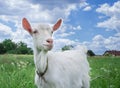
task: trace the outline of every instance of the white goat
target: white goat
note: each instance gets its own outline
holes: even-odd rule
[[[54,52],[48,51],[52,49],[53,45],[52,33],[57,30],[60,26],[62,22],[62,20],[61,19],[57,21],[57,23],[52,27],[48,26],[50,25],[43,24],[39,25],[35,28],[32,28],[30,24],[25,17],[24,19],[23,17],[22,24],[23,26],[25,30],[26,30],[30,33],[33,38],[34,48],[34,61],[36,69],[35,82],[38,88],[89,88],[89,66],[88,62],[86,58],[86,53],[87,51],[83,49],[84,50],[73,50],[61,52]]]

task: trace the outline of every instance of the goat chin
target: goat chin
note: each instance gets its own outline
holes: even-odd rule
[[[53,48],[53,45],[46,44],[45,46],[44,44],[44,49],[49,51],[50,50]]]

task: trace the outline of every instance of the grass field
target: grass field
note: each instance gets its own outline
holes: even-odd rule
[[[35,72],[33,60],[33,56],[31,55],[11,55],[7,54],[5,55],[0,55],[0,88],[35,88],[34,81],[34,72]],[[91,68],[90,74],[91,78],[91,88],[120,88],[120,57],[89,57],[88,60],[90,64]]]
[[[91,67],[91,73],[90,71],[91,79],[91,88],[120,88],[120,57],[92,57],[88,59]]]

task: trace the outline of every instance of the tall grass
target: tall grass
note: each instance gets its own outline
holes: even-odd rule
[[[34,56],[22,55],[0,55],[0,88],[34,88],[34,68],[33,59],[32,61],[33,57]]]
[[[33,56],[31,55],[13,55],[7,54],[5,55],[0,55],[0,88],[36,88],[34,84],[34,72],[35,72],[33,60]],[[90,64],[91,68],[90,74],[91,78],[91,88],[120,88],[120,57],[89,57],[88,60]]]
[[[91,57],[90,56],[89,61],[91,68],[91,73],[90,71],[91,79],[91,88],[120,88],[120,57],[105,57],[101,56],[103,57]]]

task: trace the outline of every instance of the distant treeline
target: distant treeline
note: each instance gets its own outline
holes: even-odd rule
[[[7,54],[5,53],[10,54],[33,54],[33,50],[30,48],[28,48],[26,43],[19,41],[21,42],[16,43],[14,42],[10,39],[5,39],[4,41],[0,43],[0,54]],[[66,45],[60,49],[63,51],[70,50],[75,46],[70,45]],[[88,50],[87,55],[90,56],[95,56],[95,54],[92,50]]]
[[[33,50],[32,49],[27,47],[27,44],[26,44],[22,42],[16,43],[14,42],[10,39],[5,39],[4,41],[0,43],[0,54],[7,54],[5,53],[12,54],[33,54]]]

